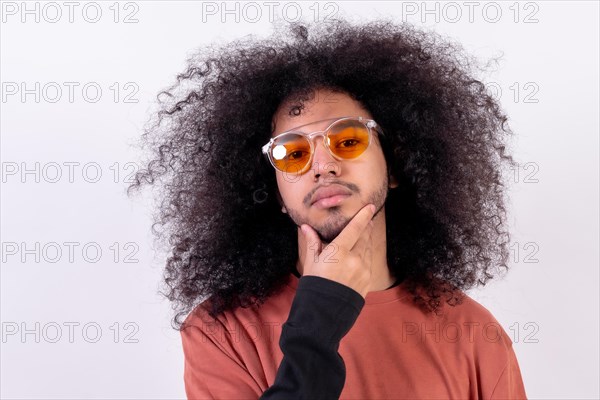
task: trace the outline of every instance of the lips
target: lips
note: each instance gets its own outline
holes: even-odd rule
[[[351,195],[351,192],[346,188],[340,185],[335,184],[319,188],[315,193],[311,201],[311,205],[322,199],[338,195]]]

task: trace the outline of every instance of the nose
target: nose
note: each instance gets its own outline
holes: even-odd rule
[[[341,172],[341,165],[339,161],[332,156],[326,147],[327,145],[323,136],[315,137],[315,151],[313,157],[311,169],[313,171],[315,178],[317,178],[322,175],[326,176],[331,175],[339,176]]]

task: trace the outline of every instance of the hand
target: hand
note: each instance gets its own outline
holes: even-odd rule
[[[335,239],[323,248],[323,243],[314,229],[307,224],[303,224],[301,228],[304,234],[306,244],[303,271],[303,276],[318,276],[338,282],[351,288],[366,298],[371,284],[372,260],[372,234],[374,210],[376,206],[369,204],[361,209]]]

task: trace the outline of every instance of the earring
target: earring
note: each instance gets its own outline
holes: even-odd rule
[[[287,213],[287,211],[285,207],[282,207],[281,211],[283,212],[281,213]]]

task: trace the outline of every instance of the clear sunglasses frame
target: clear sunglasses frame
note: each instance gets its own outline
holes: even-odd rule
[[[300,174],[305,172],[307,168],[306,167],[311,165],[315,151],[315,146],[314,142],[316,137],[323,136],[323,145],[331,156],[338,160],[346,160],[345,158],[335,155],[331,150],[329,146],[325,144],[327,134],[334,125],[342,121],[349,120],[355,120],[363,123],[366,127],[368,131],[369,143],[362,154],[367,151],[372,142],[373,130],[375,130],[383,136],[383,131],[379,125],[373,120],[360,117],[339,117],[326,119],[315,121],[296,127],[293,129],[282,133],[270,139],[269,142],[262,147],[262,152],[276,170],[287,173],[289,172],[277,168],[272,157],[271,147],[275,141],[285,135],[291,134],[295,134],[303,136],[307,138],[310,145],[311,152],[309,160],[303,170],[295,173]],[[334,120],[325,130],[306,133],[296,130],[299,128],[320,122]]]

